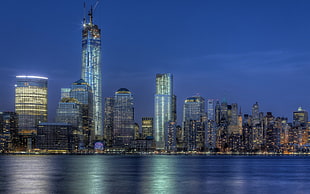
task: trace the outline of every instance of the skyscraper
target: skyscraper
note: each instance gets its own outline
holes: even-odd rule
[[[0,152],[15,150],[18,142],[18,137],[17,118],[17,114],[14,112],[0,112]]]
[[[142,138],[144,139],[148,137],[153,137],[153,118],[151,117],[142,117]]]
[[[113,117],[114,105],[114,98],[112,97],[107,97],[105,98],[104,109],[104,134],[107,146],[112,146],[113,144],[113,123],[114,115]]]
[[[213,121],[215,120],[214,115],[215,111],[214,113],[214,99],[208,99],[207,102],[207,114],[208,120],[212,120]]]
[[[82,39],[82,79],[86,81],[91,87],[93,92],[93,115],[95,135],[103,135],[102,110],[102,84],[101,65],[100,67],[101,61],[101,37],[100,30],[97,25],[93,24],[93,10],[92,7],[88,14],[89,19],[88,23],[85,18],[83,22]]]
[[[131,93],[128,89],[124,88],[121,88],[116,92],[115,93],[114,107],[113,114],[113,127],[114,135],[113,133],[114,139],[114,145],[123,147],[124,146],[129,146],[130,144],[134,139],[134,113],[133,98]]]
[[[17,81],[15,87],[15,111],[18,116],[18,124],[19,128],[18,133],[22,136],[21,143],[21,149],[25,150],[25,149],[29,150],[33,148],[34,136],[37,132],[36,128],[39,123],[43,122],[47,122],[47,101],[48,101],[47,97],[48,93],[47,86],[47,79],[49,79],[45,77],[33,76],[27,76],[21,75],[23,76],[16,76]]]
[[[252,107],[252,118],[253,126],[254,126],[260,123],[259,110],[259,106],[257,101]]]
[[[48,93],[47,86],[47,79],[49,79],[45,77],[33,76],[16,76],[17,82],[15,86],[15,111],[18,115],[18,119],[19,133],[22,134],[29,134],[36,133],[36,127],[38,123],[43,122],[47,122],[47,97]]]
[[[80,103],[74,98],[62,98],[58,105],[56,113],[56,122],[59,123],[68,123],[77,128],[80,133],[82,132],[82,112]]]
[[[200,120],[202,116],[205,116],[205,99],[199,96],[192,96],[194,97],[190,97],[185,100],[183,110],[183,122],[185,122],[187,120]]]
[[[82,126],[83,140],[86,147],[88,146],[92,146],[92,145],[94,138],[93,116],[93,95],[92,90],[88,83],[87,83],[82,79],[75,81],[71,86],[70,95],[70,97],[76,99],[81,106],[82,116]]]
[[[70,96],[70,92],[71,88],[61,88],[61,99],[64,98],[69,98]]]
[[[165,130],[165,146],[167,151],[176,151],[177,149],[176,135],[177,125],[176,127],[176,122],[170,121],[172,122],[167,122],[166,125],[167,130]]]
[[[306,126],[308,122],[308,112],[305,110],[301,108],[303,107],[299,107],[298,110],[293,112],[293,126]]]
[[[200,150],[204,147],[205,141],[205,128],[204,123],[207,119],[206,120],[207,115],[205,112],[205,99],[199,96],[194,96],[186,99],[184,103],[183,112],[183,119],[184,141],[184,145],[186,150],[191,151],[196,150]],[[199,144],[199,149],[198,147]]]
[[[172,74],[168,73],[164,73],[166,74],[157,74],[156,77],[156,85],[155,102],[154,129],[154,137],[156,144],[156,148],[159,149],[164,150],[165,148],[165,131],[165,127],[167,123],[168,122],[173,121],[174,117],[173,110],[174,112],[173,104],[174,106],[173,99],[173,78]]]

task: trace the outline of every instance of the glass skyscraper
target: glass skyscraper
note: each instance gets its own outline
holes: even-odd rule
[[[205,99],[199,96],[192,96],[194,97],[189,97],[185,100],[183,110],[183,122],[185,122],[187,120],[201,120],[202,116],[205,116]]]
[[[76,99],[81,106],[82,115],[82,126],[83,140],[86,147],[91,146],[94,140],[94,136],[93,119],[93,95],[92,90],[88,83],[86,82],[82,79],[75,81],[71,86],[71,88],[69,96],[72,98]]]
[[[101,37],[100,30],[97,25],[93,24],[93,13],[92,8],[89,12],[89,22],[84,18],[82,34],[82,79],[86,81],[91,87],[93,92],[93,116],[95,135],[99,136],[103,135],[102,110],[102,84],[101,65],[100,67],[101,61]]]
[[[82,107],[78,100],[74,98],[62,98],[58,105],[57,111],[56,114],[56,122],[59,123],[63,123],[70,124],[72,128],[71,133],[72,136],[76,144],[76,148],[81,149],[88,145],[88,141],[86,141],[86,137],[84,140],[82,125],[83,124],[82,117]]]
[[[41,122],[47,122],[47,101],[48,101],[47,97],[48,93],[47,84],[47,79],[49,79],[45,77],[33,76],[16,76],[17,81],[15,87],[15,111],[18,115],[18,119],[19,133],[23,135],[30,135],[36,132],[36,126]]]
[[[208,120],[212,120],[213,121],[215,120],[214,115],[214,99],[208,99],[207,102],[207,114]]]
[[[113,115],[113,130],[114,142],[114,146],[129,146],[130,144],[134,139],[134,113],[133,98],[131,93],[128,89],[124,88],[120,88],[117,92],[115,92],[114,102]]]
[[[293,112],[293,126],[306,126],[308,123],[308,112],[305,110],[301,108],[303,107],[299,107],[298,110]]]
[[[173,113],[174,113],[173,92],[173,78],[172,74],[168,73],[164,73],[166,74],[157,74],[156,77],[156,83],[155,104],[154,126],[154,137],[156,145],[156,149],[159,149],[164,150],[165,148],[165,129],[166,131],[165,126],[167,126],[167,122],[174,121],[175,117]]]
[[[188,151],[201,150],[203,149],[205,142],[205,128],[204,123],[207,119],[207,115],[205,112],[205,99],[199,96],[192,96],[194,97],[189,97],[185,100],[183,110],[183,117],[184,143],[185,149]]]
[[[56,113],[56,119],[55,119],[57,123],[67,123],[72,124],[73,128],[74,126],[81,134],[82,128],[82,108],[79,102],[74,98],[62,98],[58,105]]]
[[[112,146],[113,144],[113,123],[114,115],[113,117],[114,105],[114,97],[107,97],[105,98],[104,109],[104,136],[106,141],[106,145],[108,146]]]

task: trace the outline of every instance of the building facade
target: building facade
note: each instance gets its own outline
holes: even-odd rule
[[[2,152],[15,151],[18,145],[19,140],[18,135],[18,123],[17,114],[14,112],[0,112],[0,153]]]
[[[148,137],[153,137],[153,118],[151,117],[142,117],[142,139],[146,139]]]
[[[134,139],[135,134],[134,129],[134,110],[133,97],[131,93],[128,89],[124,88],[120,88],[117,92],[115,92],[114,102],[113,113],[113,141],[114,141],[113,145],[117,147],[125,147],[130,146],[131,143]]]
[[[165,130],[167,130],[165,127],[169,121],[174,121],[175,118],[173,110],[174,111],[173,94],[173,78],[172,74],[168,73],[164,73],[166,74],[157,74],[156,77],[156,85],[155,102],[154,129],[154,137],[156,145],[156,149],[164,150],[165,148]]]
[[[165,130],[165,150],[170,151],[175,151],[177,150],[177,146],[176,135],[177,127],[176,122],[170,121],[172,122],[167,122],[166,126],[167,130]]]
[[[114,101],[115,101],[113,97],[107,97],[106,99],[105,97],[104,110],[104,136],[106,143],[107,146],[112,146],[113,144],[113,126],[114,112],[113,114],[114,108]]]
[[[94,142],[94,137],[95,135],[93,121],[93,95],[92,90],[88,83],[86,82],[82,79],[75,81],[71,86],[71,87],[69,95],[70,97],[76,99],[81,108],[81,112],[82,120],[81,118],[82,126],[82,130],[83,142],[86,147],[92,147]]]
[[[72,129],[72,133],[75,137],[75,141],[77,144],[77,149],[84,149],[85,147],[82,128],[82,108],[79,102],[74,98],[62,98],[58,105],[56,113],[56,123],[65,123],[70,124]]]
[[[74,140],[74,136],[72,134],[73,128],[72,130],[72,125],[67,123],[40,123],[38,126],[38,130],[36,148],[40,149],[42,153],[43,152],[49,152],[53,153],[62,152],[68,153],[72,151],[77,148],[77,141],[75,144]]]
[[[183,121],[184,139],[183,137],[184,146],[185,150],[190,151],[201,151],[205,146],[205,123],[203,123],[207,121],[207,115],[205,111],[205,99],[199,96],[192,96],[194,97],[189,97],[184,101],[183,112]]]
[[[47,81],[48,78],[44,77],[34,76],[16,76],[17,81],[15,87],[15,111],[18,115],[18,119],[19,133],[22,134],[29,134],[36,133],[36,125],[41,122],[47,122],[47,103],[48,99],[47,98],[48,94]]]
[[[82,34],[82,76],[81,74],[82,79],[86,81],[92,89],[93,93],[93,119],[95,135],[100,136],[104,135],[103,134],[102,102],[102,84],[101,61],[101,31],[98,26],[93,23],[93,13],[92,8],[89,13],[89,22],[84,18]]]

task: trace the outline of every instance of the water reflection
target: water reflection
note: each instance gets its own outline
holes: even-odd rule
[[[142,186],[144,194],[145,193],[162,193],[165,191],[171,191],[172,194],[175,189],[177,184],[175,179],[176,175],[177,172],[175,170],[176,166],[175,162],[177,161],[171,159],[170,157],[164,156],[157,156],[159,157],[155,157],[149,158],[148,163],[148,167],[146,172],[146,176],[144,178],[145,182]]]
[[[56,181],[52,179],[54,178],[53,173],[56,173],[54,164],[50,157],[44,156],[40,157],[34,156],[4,156],[4,161],[1,157],[2,172],[4,168],[4,173],[1,173],[3,180],[1,180],[1,191],[4,191],[6,193],[39,193],[37,192],[49,193],[53,191],[53,185],[50,185]]]
[[[0,155],[0,193],[152,193],[264,193],[305,193],[310,190],[310,186],[308,183],[310,180],[310,168],[309,157],[305,158],[293,157],[295,158],[281,157],[272,158],[264,157],[240,157],[218,156],[118,156],[96,155],[79,156],[75,155],[27,156]]]
[[[56,192],[65,193],[106,193],[105,187],[103,186],[104,182],[106,167],[102,158],[98,156],[90,156],[64,156],[63,160],[64,162],[60,165],[64,166],[63,172],[64,176],[64,180],[62,186]]]

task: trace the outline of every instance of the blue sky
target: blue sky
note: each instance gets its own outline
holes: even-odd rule
[[[123,87],[128,88],[134,95],[135,101],[136,121],[140,122],[141,116],[153,116],[153,97],[155,90],[155,73],[171,72],[174,76],[174,90],[178,100],[178,118],[182,117],[181,112],[185,98],[198,94],[206,98],[227,99],[228,103],[238,103],[244,113],[250,113],[252,104],[258,102],[262,112],[272,111],[275,116],[285,116],[291,120],[293,113],[300,105],[310,111],[310,89],[308,91],[310,67],[310,2],[305,0],[296,1],[290,0],[277,0],[267,1],[263,0],[241,1],[221,0],[217,1],[201,0],[101,0],[95,12],[94,21],[102,30],[102,47],[103,97],[113,96],[115,91]],[[71,83],[79,79],[81,70],[81,24],[83,16],[83,0],[66,1],[56,0],[1,1],[0,20],[1,24],[0,37],[0,73],[2,85],[0,89],[0,111],[14,111],[14,90],[15,76],[22,74],[46,76],[49,78],[49,114],[52,122],[60,95],[60,88],[69,87]],[[94,4],[96,0],[87,0],[87,5]]]

